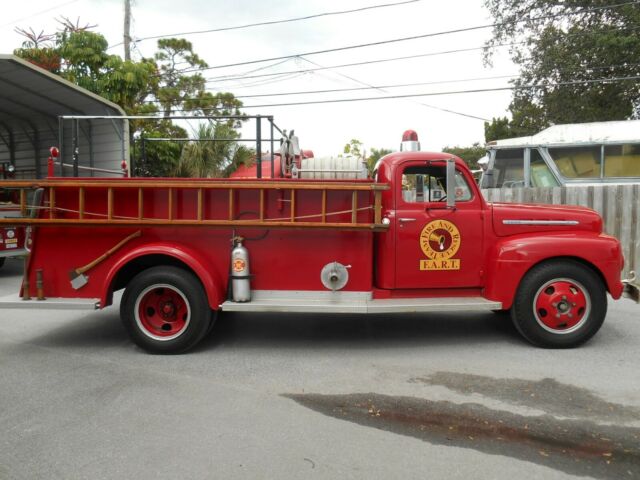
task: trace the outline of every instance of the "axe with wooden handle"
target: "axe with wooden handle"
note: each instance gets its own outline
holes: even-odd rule
[[[89,277],[84,274],[89,270],[93,268],[105,260],[127,243],[135,238],[140,237],[142,233],[141,231],[137,231],[120,241],[120,242],[100,256],[84,266],[75,269],[70,271],[69,275],[72,287],[77,290],[88,284]]]

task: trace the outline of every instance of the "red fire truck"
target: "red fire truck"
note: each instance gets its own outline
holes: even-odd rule
[[[415,132],[406,132],[401,151],[384,156],[376,165],[373,179],[319,180],[300,178],[234,179],[72,178],[10,183],[21,192],[20,207],[23,216],[15,221],[32,227],[32,249],[19,298],[4,299],[4,307],[103,308],[111,304],[114,292],[124,289],[120,306],[121,320],[134,342],[147,351],[163,353],[184,352],[198,343],[213,326],[217,312],[312,312],[353,314],[455,311],[509,311],[517,328],[528,341],[541,347],[574,347],[590,339],[600,329],[607,312],[607,293],[616,300],[624,293],[638,297],[637,284],[620,278],[623,262],[619,241],[602,233],[602,221],[596,212],[585,208],[543,205],[489,204],[483,198],[465,162],[449,154],[420,152]]]

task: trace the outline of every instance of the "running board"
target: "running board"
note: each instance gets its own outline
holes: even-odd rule
[[[40,309],[63,310],[95,310],[101,307],[98,298],[48,298],[44,300],[38,300],[34,298],[30,300],[24,300],[16,294],[0,297],[0,309]]]
[[[281,312],[304,313],[343,313],[364,314],[387,313],[404,313],[462,311],[489,311],[502,309],[501,302],[491,301],[481,297],[408,298],[404,299],[373,299],[370,292],[288,291],[252,291],[252,301],[243,303],[226,301],[219,306],[223,311],[246,312]]]

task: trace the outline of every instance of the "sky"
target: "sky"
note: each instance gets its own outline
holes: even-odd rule
[[[283,129],[294,129],[303,149],[313,150],[316,156],[334,156],[342,153],[344,145],[352,139],[360,140],[368,152],[372,148],[398,149],[403,131],[410,129],[417,131],[423,150],[439,151],[446,146],[467,146],[477,142],[484,144],[483,120],[506,115],[511,96],[511,91],[468,93],[310,105],[268,106],[283,103],[392,96],[493,88],[508,86],[509,78],[518,72],[504,48],[497,51],[490,66],[484,65],[481,48],[491,34],[491,28],[314,55],[287,60],[211,69],[205,72],[211,91],[229,91],[242,99],[247,114],[273,115],[276,124]],[[492,20],[481,0],[417,0],[410,3],[294,22],[203,34],[189,34],[181,36],[192,42],[195,50],[211,67],[291,55],[490,24]],[[146,37],[227,27],[396,3],[404,0],[344,0],[340,1],[246,0],[132,0],[132,37],[136,40],[133,58],[152,57],[158,40],[141,40]],[[3,13],[0,19],[0,53],[11,53],[24,39],[13,30],[18,27],[53,33],[58,26],[55,19],[65,16],[84,24],[98,24],[94,30],[103,34],[111,46],[122,42],[124,0],[1,0]],[[430,54],[419,58],[321,70],[313,72],[283,74],[299,70],[423,54]],[[360,88],[365,86],[388,87],[316,94],[254,97],[247,96],[335,89]],[[244,138],[255,137],[254,123],[242,129]],[[109,51],[123,56],[121,45],[112,47]],[[425,84],[399,88],[390,86],[416,83]],[[255,77],[282,71],[282,75]],[[465,52],[443,53],[461,49],[473,49]],[[232,80],[222,80],[221,76],[234,76]]]

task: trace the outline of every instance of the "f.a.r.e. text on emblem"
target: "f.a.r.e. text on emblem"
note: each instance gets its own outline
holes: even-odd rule
[[[453,258],[458,251],[461,244],[461,237],[458,228],[452,223],[446,220],[434,220],[426,225],[422,230],[420,236],[420,246],[424,255],[428,258],[420,260],[419,270],[460,270],[460,259]]]

